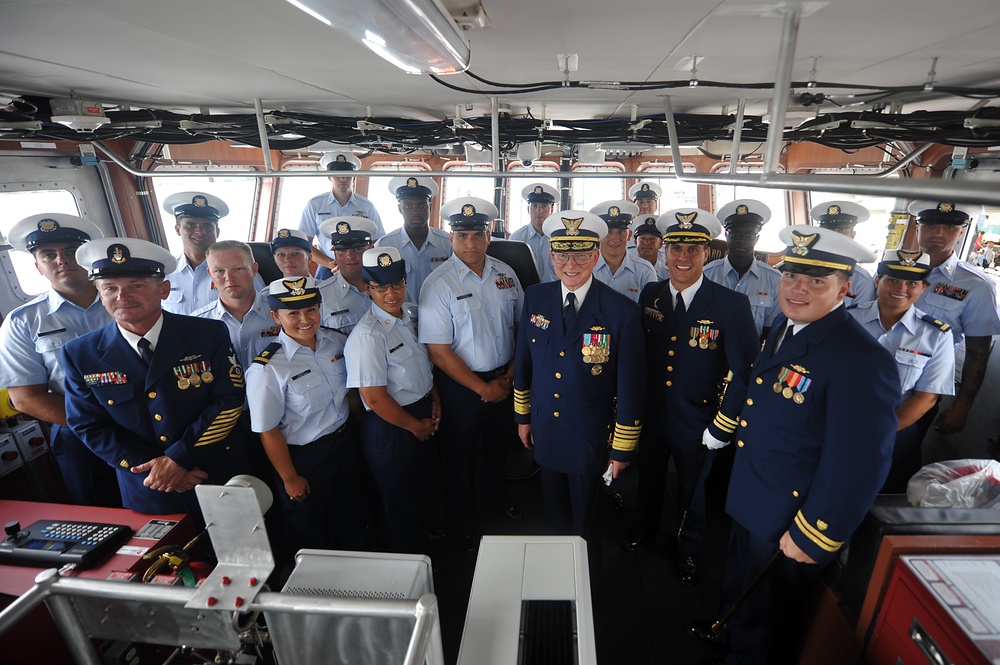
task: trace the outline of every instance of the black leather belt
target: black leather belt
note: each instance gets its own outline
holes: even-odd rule
[[[483,372],[473,372],[477,377],[484,381],[490,381],[504,374],[507,370],[510,364],[510,360],[507,363],[495,369]]]

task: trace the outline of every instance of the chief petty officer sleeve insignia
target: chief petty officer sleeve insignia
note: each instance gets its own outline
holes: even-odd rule
[[[943,332],[950,330],[951,326],[948,324],[936,319],[930,314],[925,314],[920,318],[924,321],[938,328]]]

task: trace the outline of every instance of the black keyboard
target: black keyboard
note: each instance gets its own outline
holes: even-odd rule
[[[30,565],[59,567],[68,563],[75,563],[79,569],[89,568],[99,563],[115,552],[120,544],[128,540],[132,533],[131,527],[120,525],[67,521],[41,520],[0,541],[0,561]]]

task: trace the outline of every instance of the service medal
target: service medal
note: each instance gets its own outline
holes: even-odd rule
[[[714,350],[717,349],[717,343],[713,341],[709,343],[709,348],[710,350]]]
[[[797,404],[803,404],[805,400],[805,398],[803,394],[799,392],[796,392],[793,396],[793,401]]]
[[[179,377],[177,384],[179,389],[184,390],[190,387],[190,382],[188,378],[184,377]]]
[[[593,352],[592,348],[589,346],[584,346],[581,351],[584,356],[590,356]]]
[[[694,338],[691,338],[688,343],[692,348],[693,348],[698,346],[698,340]]]
[[[707,338],[703,337],[701,337],[698,342],[698,346],[702,349],[706,349],[709,347],[709,343]]]
[[[201,376],[197,373],[193,373],[188,377],[190,384],[195,387],[199,387],[202,382]]]
[[[204,383],[210,383],[214,380],[214,376],[211,371],[206,371],[201,374],[201,378]]]
[[[786,399],[791,399],[794,393],[791,387],[786,386],[781,392],[782,396]]]
[[[602,365],[598,364],[592,367],[591,371],[592,375],[597,376],[601,374],[603,370],[603,369]]]
[[[782,391],[782,386],[781,382],[775,382],[773,386],[773,391],[776,393],[781,393]]]

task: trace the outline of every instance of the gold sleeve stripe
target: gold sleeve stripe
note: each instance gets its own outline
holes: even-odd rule
[[[720,422],[724,422],[733,426],[737,424],[736,420],[727,416],[721,412],[716,413],[716,420]]]
[[[630,452],[635,450],[638,443],[641,427],[634,427],[624,426],[616,423],[611,447],[615,450]],[[626,432],[622,429],[637,430],[634,432]]]
[[[795,523],[805,536],[811,540],[822,549],[829,552],[837,552],[844,544],[844,542],[833,540],[825,536],[816,528],[810,525],[800,510],[796,515],[795,519]]]
[[[735,432],[736,426],[735,422],[725,418],[721,414],[717,414],[714,420],[714,424],[722,431],[731,434]]]
[[[222,411],[216,418],[206,431],[195,443],[195,447],[216,443],[224,439],[233,429],[244,407],[240,406],[232,409]]]
[[[514,390],[515,396],[514,409],[516,414],[521,415],[530,415],[530,390]]]

